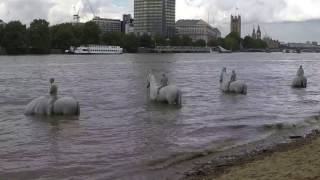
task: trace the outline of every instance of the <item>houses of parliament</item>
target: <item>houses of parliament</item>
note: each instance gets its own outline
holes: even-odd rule
[[[241,37],[241,16],[239,15],[231,15],[231,19],[230,30],[231,32],[235,32],[236,33]],[[262,39],[262,35],[261,31],[260,26],[259,24],[258,27],[257,32],[254,27],[253,30],[251,37],[254,39]]]

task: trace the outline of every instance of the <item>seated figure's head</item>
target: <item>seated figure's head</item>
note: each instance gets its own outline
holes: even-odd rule
[[[223,67],[222,71],[225,72],[226,72],[226,67]]]
[[[300,67],[301,70],[303,68],[301,64]]]
[[[54,78],[50,78],[50,82],[51,84],[54,83],[55,79]]]
[[[235,74],[235,70],[232,70],[232,73]]]

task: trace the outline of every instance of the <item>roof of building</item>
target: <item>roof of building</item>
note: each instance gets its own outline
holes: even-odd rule
[[[203,25],[209,25],[208,23],[200,19],[181,19],[183,20],[179,20],[176,22],[176,26],[188,26]]]
[[[113,19],[105,18],[97,17],[98,16],[95,17],[91,20],[96,21],[122,21],[119,19]]]

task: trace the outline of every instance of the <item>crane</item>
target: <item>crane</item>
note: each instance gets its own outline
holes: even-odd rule
[[[73,6],[75,14],[73,15],[73,19],[75,23],[79,23],[80,21],[80,14],[79,16],[80,10],[77,11],[75,6]]]
[[[93,14],[94,17],[96,17],[96,15],[92,6],[89,0],[82,0],[83,4],[87,4],[88,5],[90,9],[92,14]]]

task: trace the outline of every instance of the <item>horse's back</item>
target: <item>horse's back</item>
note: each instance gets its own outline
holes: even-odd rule
[[[79,110],[79,104],[74,98],[70,97],[62,97],[55,101],[53,110],[55,115],[78,115],[80,113]]]
[[[158,100],[161,101],[165,101],[172,102],[176,99],[180,92],[181,93],[179,89],[176,85],[169,85],[167,86],[162,88],[159,93],[160,94]]]
[[[239,93],[246,94],[247,92],[247,86],[245,82],[241,80],[237,80],[237,81],[231,83],[230,86],[230,91],[237,93]]]

